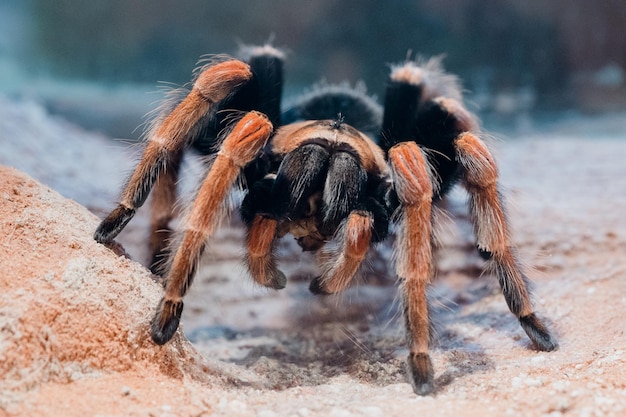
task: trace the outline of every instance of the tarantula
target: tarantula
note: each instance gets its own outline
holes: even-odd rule
[[[315,294],[334,294],[348,288],[372,244],[387,238],[391,222],[397,224],[395,271],[401,283],[408,345],[408,374],[416,394],[425,395],[433,390],[433,366],[428,352],[431,335],[426,289],[432,274],[432,205],[437,203],[455,183],[460,182],[469,193],[469,208],[479,251],[492,265],[509,308],[538,350],[553,351],[558,343],[533,311],[527,280],[521,270],[510,237],[498,183],[498,169],[490,152],[479,136],[478,120],[465,108],[457,78],[443,71],[437,59],[421,62],[409,60],[392,67],[383,107],[357,87],[325,85],[311,91],[286,111],[281,111],[284,53],[271,46],[246,47],[240,59],[216,57],[197,70],[191,89],[166,102],[148,134],[145,152],[123,190],[120,204],[101,222],[93,237],[100,243],[110,243],[126,225],[153,189],[150,245],[155,272],[160,258],[168,258],[162,271],[166,288],[150,326],[153,341],[160,345],[169,341],[177,330],[183,308],[183,298],[193,280],[199,258],[228,206],[225,202],[231,189],[240,182],[245,192],[239,210],[247,229],[245,262],[253,280],[264,287],[284,289],[287,279],[277,266],[276,240],[291,233],[304,251],[325,251],[321,275],[312,280],[309,290]],[[181,158],[189,148],[214,157],[187,216],[180,236],[168,245]],[[333,240],[332,250],[324,246]]]

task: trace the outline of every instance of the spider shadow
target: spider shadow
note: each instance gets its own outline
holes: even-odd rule
[[[355,290],[350,290],[340,296],[321,297],[310,295],[306,283],[290,283],[291,296],[294,300],[287,313],[288,319],[285,325],[278,328],[260,326],[244,331],[220,328],[204,328],[204,335],[195,330],[189,333],[189,338],[196,344],[226,344],[235,354],[222,359],[257,375],[264,381],[260,384],[267,389],[285,389],[297,386],[315,386],[323,384],[340,375],[348,375],[357,380],[381,386],[405,381],[403,358],[397,355],[397,351],[404,348],[404,338],[398,326],[392,325],[394,314],[388,306],[396,296],[393,288],[364,285]]]
[[[440,375],[435,378],[434,385],[434,394],[441,393],[445,388],[454,383],[458,383],[464,378],[472,374],[485,372],[495,368],[495,363],[482,349],[478,344],[471,344],[470,346],[466,346],[464,350],[459,350],[447,351],[445,354],[447,361],[446,367]]]
[[[214,326],[188,337],[195,343],[206,341],[205,356],[212,357],[210,345],[225,346],[225,350],[234,352],[219,359],[258,377],[260,381],[259,386],[264,389],[280,390],[300,386],[319,386],[340,375],[346,375],[358,381],[380,386],[407,382],[405,363],[407,352],[398,288],[395,278],[384,276],[390,270],[383,256],[375,259],[374,279],[369,279],[339,295],[331,296],[313,296],[307,288],[313,273],[299,264],[289,274],[290,280],[281,300],[290,304],[279,313],[286,318],[280,327],[261,322],[247,330]],[[466,268],[449,276],[445,273],[434,281],[429,296],[431,307],[431,317],[435,325],[432,354],[436,370],[435,393],[440,392],[453,382],[471,374],[492,369],[495,365],[484,352],[481,342],[456,327],[470,326],[494,330],[506,339],[511,332],[507,325],[518,326],[513,317],[496,311],[462,313],[464,308],[474,306],[492,296],[502,297],[494,283],[486,277],[478,278],[482,271]],[[289,255],[300,258],[285,249],[287,261]]]
[[[216,328],[205,339],[226,339],[229,344],[245,354],[223,359],[258,376],[261,389],[281,390],[301,386],[316,386],[328,383],[334,377],[346,375],[355,380],[377,386],[407,382],[405,359],[407,351],[397,300],[397,286],[364,286],[341,296],[317,297],[310,295],[303,283],[293,296],[298,299],[288,312],[288,325],[283,328],[258,327],[240,332],[225,328]],[[438,327],[432,353],[438,375],[435,380],[435,393],[439,393],[451,384],[471,374],[483,372],[494,368],[495,364],[488,356],[479,342],[454,329],[452,324],[485,326],[485,331],[498,316],[498,312],[474,313],[458,318],[461,305],[451,306],[436,302],[431,314]],[[488,287],[480,286],[475,292],[472,303],[478,301],[492,292]]]
[[[519,349],[534,350],[533,344],[526,336],[517,319],[506,308],[506,303],[494,277],[485,276],[467,277],[463,278],[462,291],[443,289],[431,302],[431,315],[435,324],[435,351],[443,352],[446,363],[442,369],[443,373],[435,379],[435,393],[441,392],[454,382],[471,374],[486,372],[496,368],[497,362],[489,355],[485,353],[485,346],[493,346],[495,342],[504,349]],[[546,324],[551,325],[551,321],[547,320]],[[501,303],[501,308],[495,304]]]

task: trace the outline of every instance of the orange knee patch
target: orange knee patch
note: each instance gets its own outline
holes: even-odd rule
[[[430,177],[427,163],[418,145],[413,142],[403,142],[389,149],[389,157],[393,173],[394,186],[401,202],[405,205],[413,205],[418,204],[422,201],[429,201],[432,199],[433,187]]]
[[[246,114],[235,126],[225,139],[223,144],[219,153],[227,156],[233,160],[238,166],[243,167],[254,158],[266,143],[272,132],[273,126],[266,116],[259,112],[253,111]]]
[[[464,133],[459,136],[455,143],[457,150],[459,161],[466,171],[466,181],[472,185],[482,187],[493,185],[497,182],[498,172],[494,158],[484,142],[473,134],[469,133]]]
[[[222,100],[239,87],[252,78],[252,73],[249,66],[243,62],[236,60],[230,60],[213,65],[202,72],[194,84],[194,90],[198,91],[204,99],[214,103]]]
[[[447,97],[437,97],[434,101],[441,105],[444,109],[456,119],[456,128],[463,132],[475,131],[478,127],[478,123],[476,120],[475,116],[470,113],[459,100]]]

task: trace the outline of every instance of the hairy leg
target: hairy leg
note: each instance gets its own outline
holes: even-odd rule
[[[551,351],[559,346],[546,327],[533,312],[527,280],[521,269],[510,239],[503,203],[497,187],[498,175],[497,167],[491,154],[483,142],[472,133],[464,133],[459,136],[455,143],[459,162],[463,168],[465,184],[470,196],[470,210],[479,249],[485,256],[490,258],[510,311],[519,319],[521,325],[538,350]]]
[[[161,274],[163,265],[166,260],[169,253],[168,249],[169,243],[172,233],[170,226],[170,222],[175,215],[174,211],[177,198],[177,184],[180,166],[182,158],[182,151],[171,155],[167,164],[167,168],[159,176],[155,183],[152,195],[152,203],[150,219],[150,228],[149,249],[151,258],[150,265],[151,271],[156,274]]]
[[[286,283],[286,277],[283,272],[278,269],[275,252],[275,244],[277,237],[278,220],[262,215],[257,215],[253,220],[249,228],[246,241],[247,247],[247,255],[246,260],[249,271],[253,279],[258,283],[263,286],[275,289],[281,289],[285,287]]]
[[[430,332],[430,323],[426,290],[432,274],[431,221],[431,209],[433,190],[430,173],[425,158],[417,144],[410,142],[404,142],[392,147],[389,151],[389,158],[395,189],[400,205],[401,218],[400,231],[396,244],[397,259],[396,270],[402,282],[404,310],[409,348],[408,367],[410,380],[416,393],[422,395],[428,394],[433,388],[434,372],[429,354]]]
[[[206,241],[214,233],[222,214],[223,203],[244,166],[254,158],[265,144],[272,131],[272,125],[265,116],[257,112],[250,112],[239,121],[224,141],[211,168],[202,184],[185,222],[184,232],[181,240],[173,254],[165,279],[165,294],[158,307],[152,322],[152,337],[156,344],[163,344],[170,340],[178,326],[183,307],[183,298],[193,280],[197,263],[205,247]]]
[[[372,240],[373,218],[370,213],[363,211],[354,211],[349,214],[347,219],[343,222],[338,231],[336,237],[339,241],[339,246],[336,251],[330,254],[330,261],[321,276],[314,279],[309,287],[311,291],[316,294],[328,294],[337,293],[342,291],[349,287],[362,262],[365,258],[370,246]]]
[[[232,60],[213,65],[200,74],[188,96],[150,133],[147,144],[141,159],[128,181],[122,193],[120,203],[99,225],[94,235],[94,239],[101,243],[111,242],[134,216],[136,209],[142,206],[161,173],[168,168],[168,164],[174,155],[182,153],[184,149],[195,136],[200,122],[214,109],[216,104],[253,77],[248,65],[240,61]]]

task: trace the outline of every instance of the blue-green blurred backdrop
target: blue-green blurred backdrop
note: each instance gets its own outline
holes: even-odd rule
[[[445,67],[461,76],[475,110],[488,120],[517,123],[519,115],[533,119],[559,111],[602,112],[623,110],[626,105],[626,35],[626,2],[622,0],[528,0],[523,2],[504,0],[318,0],[314,1],[270,0],[215,1],[207,0],[0,0],[0,93],[39,95],[51,110],[121,136],[129,129],[97,96],[105,97],[125,85],[140,90],[154,87],[160,81],[185,84],[201,54],[234,53],[239,43],[263,43],[271,39],[276,46],[288,48],[288,93],[294,93],[319,80],[365,82],[372,93],[382,96],[389,63],[403,60],[408,54],[445,55]],[[145,103],[158,97],[120,93],[113,106],[133,119],[131,100],[140,113]],[[100,117],[89,115],[89,101]]]

